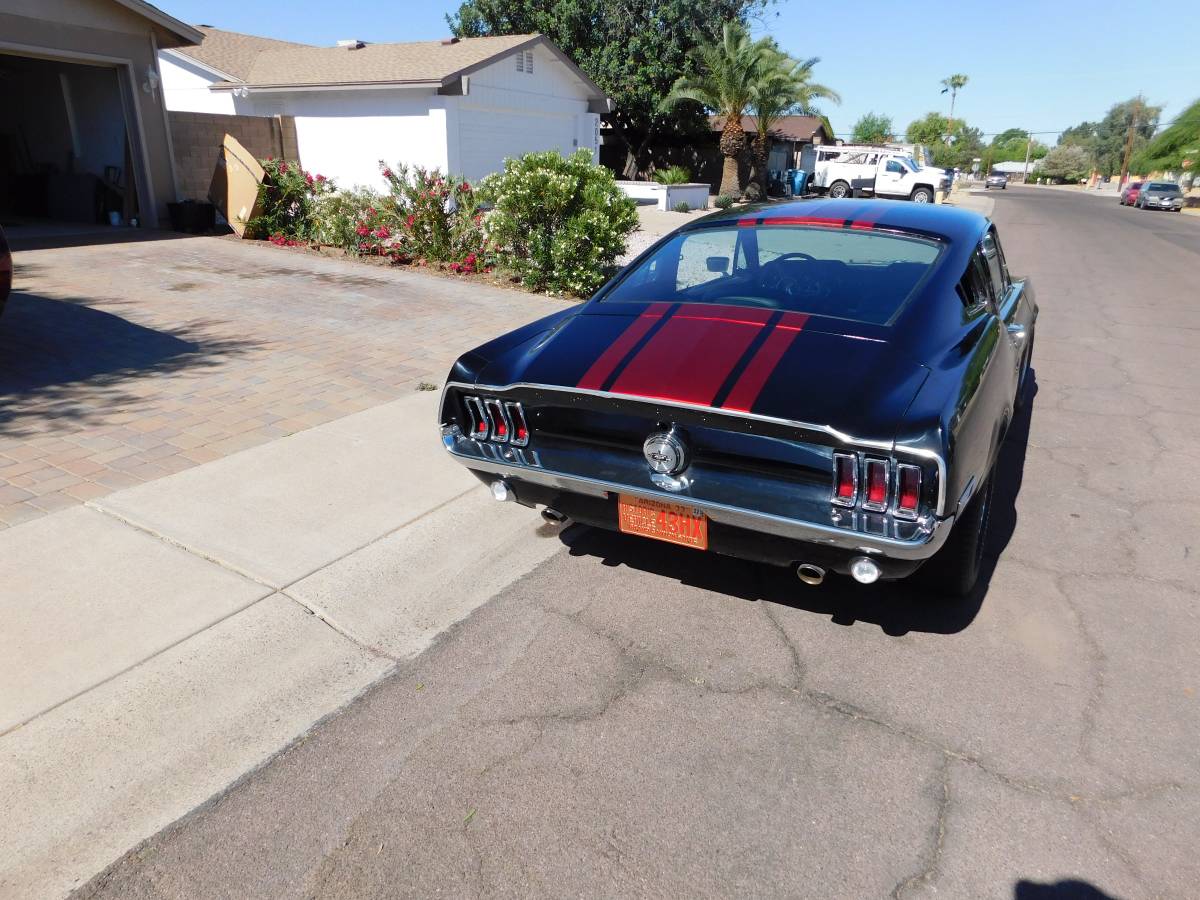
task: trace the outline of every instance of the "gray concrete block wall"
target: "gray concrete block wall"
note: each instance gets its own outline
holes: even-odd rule
[[[224,136],[229,133],[257,158],[278,157],[299,161],[299,154],[294,119],[289,116],[261,117],[173,111],[168,114],[174,152],[180,199],[205,200],[219,156]]]

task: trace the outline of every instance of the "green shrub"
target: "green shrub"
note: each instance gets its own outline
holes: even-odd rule
[[[517,159],[506,160],[504,171],[489,176],[479,185],[481,198],[495,207],[485,220],[486,235],[501,264],[513,270],[529,288],[585,297],[603,283],[606,271],[625,250],[627,237],[638,224],[635,202],[619,190],[610,171],[592,163],[590,152],[581,149],[568,158],[554,151],[531,153]]]
[[[719,195],[714,201],[715,207],[721,210],[726,210],[734,205],[734,198],[728,195]]]
[[[263,239],[269,238],[278,243],[291,244],[313,241],[313,213],[319,198],[336,191],[333,182],[322,175],[314,176],[307,172],[295,161],[277,160],[272,157],[260,161],[265,171],[264,181],[259,187],[259,205],[262,212],[246,223],[247,234],[252,238]]]
[[[673,210],[678,213],[688,213],[692,210],[689,204],[681,201],[681,202],[674,204]]]
[[[691,172],[685,167],[678,165],[673,165],[656,171],[653,175],[653,180],[661,184],[669,185],[690,183],[691,179]]]

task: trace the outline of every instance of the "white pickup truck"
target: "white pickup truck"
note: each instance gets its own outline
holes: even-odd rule
[[[806,147],[802,153],[801,168],[811,172],[808,184],[814,190],[834,198],[851,196],[856,193],[886,198],[908,199],[920,203],[936,202],[936,192],[948,190],[949,180],[944,170],[931,167],[921,167],[901,151],[884,147],[845,145],[819,145]]]

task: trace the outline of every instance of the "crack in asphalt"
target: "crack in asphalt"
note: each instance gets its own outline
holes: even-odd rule
[[[926,860],[922,869],[897,883],[891,893],[893,900],[900,900],[906,890],[917,885],[929,883],[938,873],[944,852],[947,829],[947,820],[951,804],[951,794],[949,781],[952,758],[946,755],[938,772],[940,793],[937,799],[936,819],[932,829],[932,846],[926,856]]]

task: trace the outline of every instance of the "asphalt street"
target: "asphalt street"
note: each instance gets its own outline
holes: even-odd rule
[[[902,585],[861,587],[841,578],[810,588],[783,571],[576,527],[561,532],[562,551],[481,607],[427,650],[260,768],[124,857],[78,892],[85,897],[662,896],[943,897],[1192,897],[1200,881],[1200,677],[1197,673],[1200,447],[1200,219],[1121,208],[1108,199],[1016,186],[995,194],[995,217],[1011,269],[1033,277],[1042,311],[1035,346],[1036,395],[1009,435],[1000,469],[985,585],[968,601],[948,605]],[[546,526],[529,513],[529,540],[546,540]],[[471,532],[461,534],[462,564],[471,565]]]

